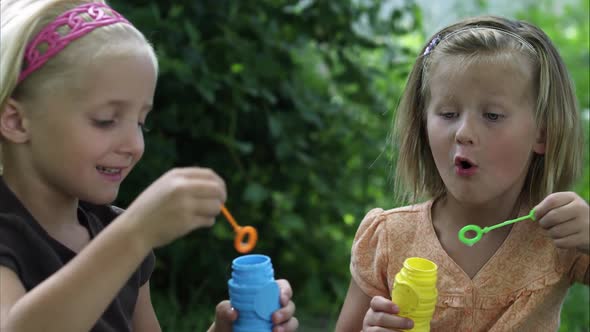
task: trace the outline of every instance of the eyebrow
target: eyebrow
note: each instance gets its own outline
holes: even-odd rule
[[[107,102],[99,105],[100,106],[106,106],[113,107],[119,109],[121,109],[126,108],[130,106],[130,103],[126,101],[122,100],[111,100]],[[149,103],[151,104],[144,104],[144,106],[140,109],[143,111],[150,112],[153,108],[153,104]]]

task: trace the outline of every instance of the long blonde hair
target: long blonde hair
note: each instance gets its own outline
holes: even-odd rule
[[[65,11],[85,3],[106,3],[102,0],[2,0],[0,7],[0,64],[0,113],[4,110],[5,105],[9,98],[26,99],[50,93],[58,89],[68,89],[75,93],[80,81],[85,78],[85,69],[90,64],[113,56],[132,55],[147,52],[152,59],[154,70],[158,72],[158,64],[156,55],[153,48],[142,33],[130,24],[118,23],[98,28],[71,43],[19,84],[16,83],[22,67],[25,48],[32,39],[48,24]],[[0,174],[2,174],[2,157],[0,144]]]
[[[566,68],[558,52],[546,34],[534,25],[525,22],[490,16],[483,16],[464,20],[443,29],[435,34],[424,47],[410,74],[397,111],[393,131],[394,146],[399,145],[395,175],[396,181],[395,186],[397,199],[403,201],[416,201],[423,198],[436,198],[446,195],[446,188],[436,168],[427,137],[425,115],[425,110],[429,95],[429,69],[443,56],[460,56],[467,61],[476,58],[481,54],[491,55],[517,52],[527,57],[535,70],[536,107],[535,116],[537,125],[546,131],[546,148],[545,155],[535,154],[532,159],[520,198],[526,198],[530,204],[535,204],[552,192],[567,190],[580,172],[582,164],[582,151],[583,141],[579,118],[579,113],[572,83]]]

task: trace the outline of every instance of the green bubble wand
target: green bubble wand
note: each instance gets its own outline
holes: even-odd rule
[[[527,219],[535,220],[534,213],[534,209],[532,209],[529,214],[515,219],[505,221],[501,223],[492,226],[481,228],[480,226],[471,224],[463,227],[458,233],[458,237],[461,242],[469,246],[472,246],[476,243],[482,238],[484,234],[495,229]],[[466,233],[470,231],[475,232],[475,236],[471,238],[466,237]]]

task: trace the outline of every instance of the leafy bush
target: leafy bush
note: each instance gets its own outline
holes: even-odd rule
[[[386,144],[392,115],[417,50],[424,40],[420,11],[411,0],[389,12],[383,2],[344,0],[338,1],[282,0],[235,1],[225,0],[128,1],[112,0],[112,5],[126,15],[154,44],[159,56],[161,69],[154,109],[148,120],[151,130],[146,139],[146,154],[122,189],[118,204],[125,206],[144,188],[171,167],[196,165],[213,168],[226,180],[229,198],[226,204],[241,225],[254,225],[259,230],[259,242],[255,252],[271,256],[277,277],[287,277],[293,285],[300,319],[325,331],[333,326],[348,286],[350,249],[354,234],[362,216],[373,206],[392,207],[391,148]],[[153,300],[165,331],[204,331],[212,320],[215,304],[226,297],[231,262],[235,257],[232,228],[221,217],[213,229],[199,230],[157,251],[158,263],[152,280]],[[577,324],[565,307],[564,324]],[[549,24],[564,23],[566,19],[555,16]],[[582,76],[577,76],[582,88],[589,85]],[[581,94],[581,99],[588,106],[588,95]],[[573,46],[565,51],[577,54]],[[575,287],[571,294],[583,294]],[[547,17],[538,12],[538,20]]]

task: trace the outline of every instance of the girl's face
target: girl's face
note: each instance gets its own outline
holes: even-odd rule
[[[30,155],[32,172],[50,191],[68,198],[77,198],[97,204],[111,203],[116,197],[121,183],[144,153],[144,140],[141,126],[151,108],[156,84],[156,75],[151,58],[147,54],[125,57],[117,57],[99,64],[92,65],[85,73],[84,83],[80,90],[85,91],[84,95],[69,96],[67,91],[44,97],[34,103],[30,119]]]
[[[436,166],[449,194],[460,202],[475,204],[483,204],[505,199],[512,200],[517,198],[521,191],[533,153],[544,154],[544,142],[534,120],[535,99],[532,68],[524,56],[513,54],[510,62],[491,57],[467,64],[458,57],[443,56],[435,67],[431,70],[430,83],[430,99],[426,109],[427,132],[429,143]]]

